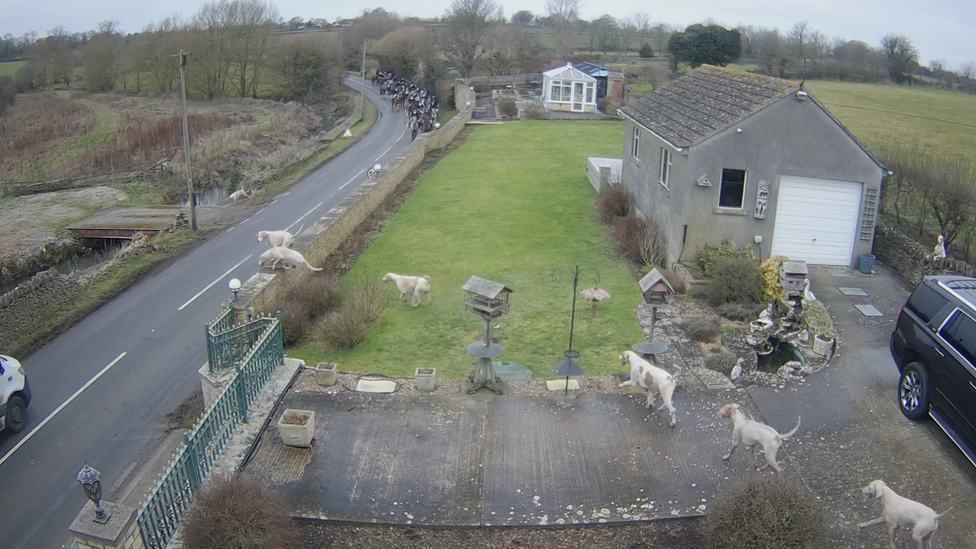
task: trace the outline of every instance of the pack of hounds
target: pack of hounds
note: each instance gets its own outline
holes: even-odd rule
[[[377,72],[372,79],[372,86],[379,86],[381,95],[389,95],[391,99],[391,106],[394,111],[404,110],[408,117],[407,127],[411,130],[411,140],[415,139],[419,133],[429,132],[440,127],[437,121],[438,111],[438,103],[436,94],[425,89],[404,78],[397,76],[390,70]]]
[[[857,524],[861,528],[881,524],[886,524],[890,549],[895,549],[895,532],[899,526],[913,526],[912,537],[918,544],[919,549],[931,548],[934,536],[939,527],[939,520],[952,509],[939,513],[927,506],[899,495],[881,480],[875,480],[859,490],[862,500],[881,499],[881,517]],[[795,435],[800,428],[801,417],[790,431],[780,433],[769,426],[746,417],[739,409],[735,403],[722,406],[718,413],[732,422],[731,448],[722,458],[726,463],[741,443],[754,454],[756,446],[760,447],[765,463],[758,470],[770,467],[778,473],[783,471],[777,460],[777,454],[784,441]],[[673,395],[677,385],[676,376],[627,349],[618,357],[622,366],[628,366],[630,376],[619,387],[638,387],[647,393],[645,407],[652,408],[659,394],[663,402],[656,411],[668,408],[670,427],[676,426],[676,409],[673,403]],[[279,267],[289,269],[305,266],[314,271],[323,270],[309,264],[299,252],[291,249],[295,237],[289,231],[260,231],[257,235],[258,241],[267,243],[273,246],[259,257],[259,266],[275,269]],[[425,275],[413,276],[386,273],[381,282],[396,284],[400,300],[409,295],[411,305],[417,307],[426,296],[427,305],[431,303],[430,286],[431,278]]]
[[[887,528],[889,549],[895,549],[895,532],[899,526],[913,526],[912,537],[917,543],[919,549],[931,548],[940,519],[952,509],[939,513],[923,504],[898,495],[881,480],[875,480],[859,490],[862,502],[872,498],[881,500],[881,517],[857,524],[862,528],[884,523]],[[731,420],[733,428],[731,448],[722,458],[727,463],[740,443],[754,452],[759,445],[766,463],[758,471],[770,466],[777,472],[783,471],[776,458],[777,454],[784,441],[796,434],[800,427],[800,416],[794,427],[788,432],[780,433],[771,427],[746,417],[739,409],[738,404],[728,404],[721,407],[719,411],[722,416]],[[652,364],[632,351],[626,350],[619,357],[621,365],[629,366],[629,380],[620,383],[620,387],[630,386],[639,387],[647,393],[646,407],[651,408],[656,400],[656,394],[660,394],[663,401],[656,411],[667,408],[670,415],[670,427],[676,426],[675,408],[672,402],[672,396],[676,387],[675,377],[665,370]]]

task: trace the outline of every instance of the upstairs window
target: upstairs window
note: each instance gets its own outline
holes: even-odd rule
[[[635,127],[633,136],[632,145],[632,157],[635,161],[639,159],[639,150],[640,132],[639,127]]]
[[[719,198],[719,208],[739,209],[743,208],[745,190],[746,174],[745,170],[731,169],[723,169]]]
[[[672,165],[672,160],[671,151],[665,147],[661,147],[661,160],[659,181],[665,188],[669,188],[670,180],[670,176]]]

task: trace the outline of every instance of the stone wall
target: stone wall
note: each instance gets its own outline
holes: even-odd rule
[[[381,204],[402,185],[412,171],[421,165],[428,151],[439,150],[452,143],[470,119],[473,111],[468,106],[437,131],[422,134],[393,160],[384,166],[378,179],[368,180],[304,232],[293,246],[301,252],[311,265],[320,266],[329,258],[350,235],[354,234]],[[281,299],[296,285],[301,283],[314,273],[306,269],[294,269],[277,274],[258,273],[246,282],[239,293],[240,300],[235,304],[236,311],[250,306],[257,312],[273,313]],[[463,97],[472,91],[461,82],[457,83],[455,97]]]
[[[885,226],[878,221],[875,233],[873,248],[873,252],[880,261],[900,274],[902,278],[914,286],[918,284],[925,275],[945,275],[954,274],[972,277],[976,277],[976,268],[965,262],[948,257],[943,259],[932,260],[933,250],[919,244],[907,236],[896,230]]]
[[[50,313],[79,294],[83,286],[75,278],[61,275],[52,268],[36,274],[30,279],[0,297],[0,348],[4,348],[13,337]]]

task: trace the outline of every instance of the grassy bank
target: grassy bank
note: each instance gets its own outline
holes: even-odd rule
[[[415,308],[394,299],[362,345],[352,350],[330,353],[316,343],[289,353],[310,363],[327,360],[339,363],[342,370],[412,376],[416,367],[436,367],[439,375],[458,379],[470,373],[475,361],[466,352],[467,343],[480,339],[484,322],[464,308],[463,284],[472,274],[497,281],[513,289],[510,311],[500,320],[505,355],[500,359],[526,365],[536,377],[553,377],[552,370],[562,359],[568,344],[572,298],[572,267],[585,268],[579,282],[579,291],[598,282],[614,296],[601,304],[598,316],[589,317],[589,304],[579,298],[573,346],[581,352],[580,365],[589,375],[618,371],[617,354],[642,337],[632,312],[640,300],[638,286],[624,263],[618,260],[605,230],[596,219],[591,204],[596,195],[585,176],[586,157],[619,155],[622,123],[524,121],[477,129],[459,149],[438,162],[349,272],[347,284],[363,278],[379,278],[386,272],[431,276],[433,303]]]

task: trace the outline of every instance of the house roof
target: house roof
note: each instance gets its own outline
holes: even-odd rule
[[[552,69],[543,73],[544,76],[553,79],[590,81],[595,82],[595,78],[575,68],[569,63],[566,65]]]
[[[639,97],[621,110],[632,119],[677,147],[691,146],[702,141],[781,98],[799,89],[799,84],[791,81],[707,65],[703,65],[695,70],[646,96]]]
[[[607,68],[588,62],[581,62],[573,65],[573,67],[584,73],[596,78],[601,77],[607,77],[610,72]]]

